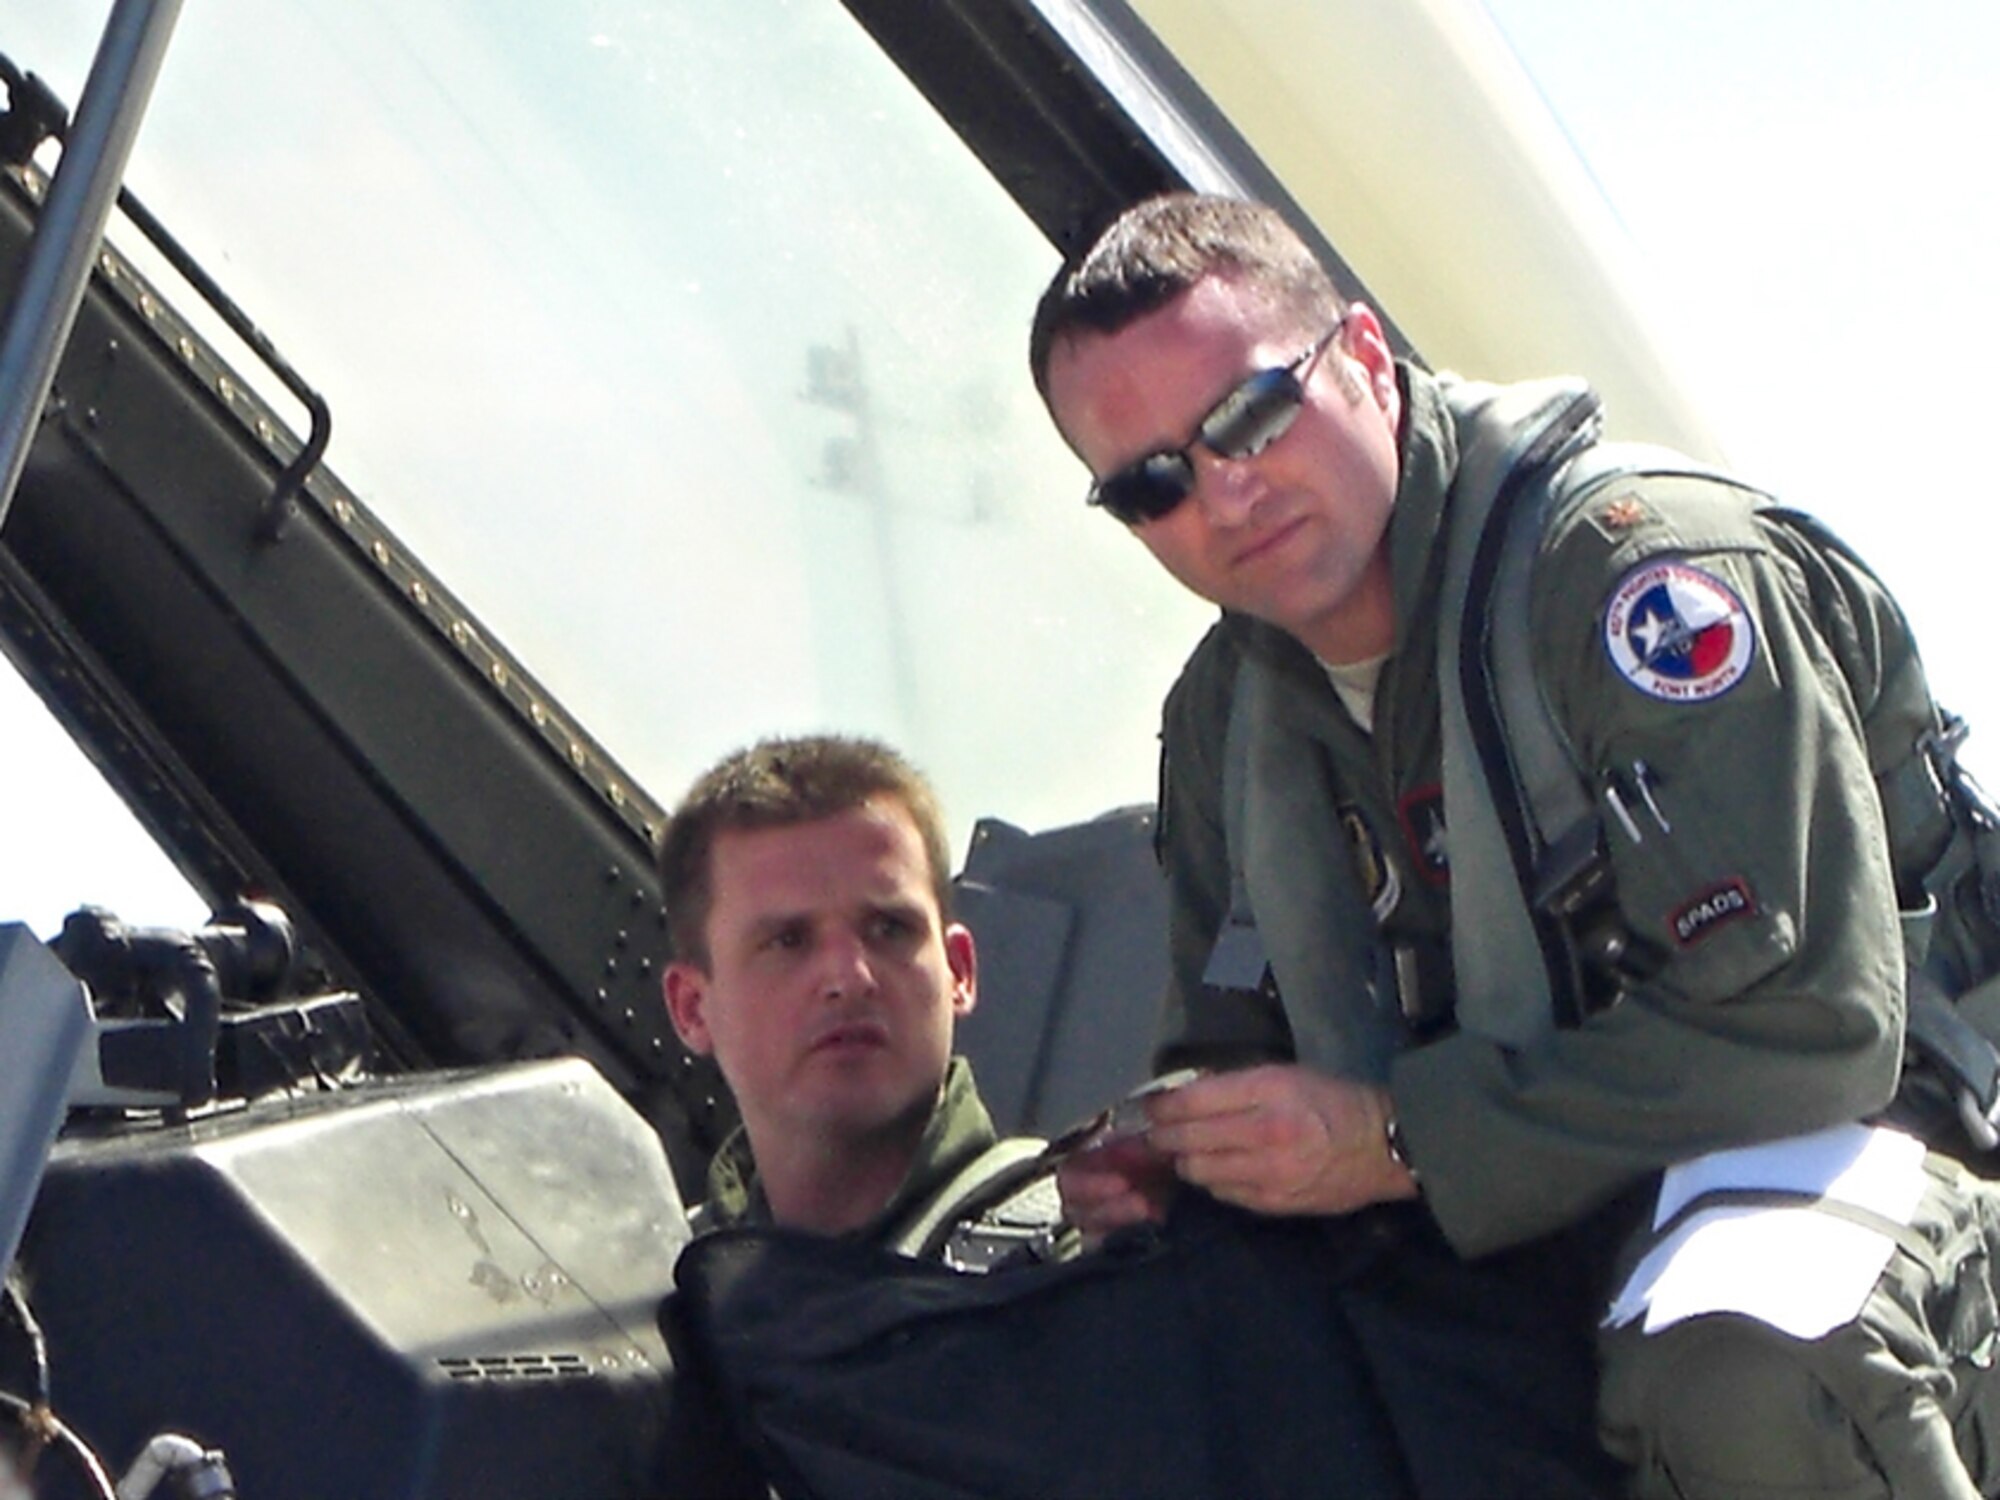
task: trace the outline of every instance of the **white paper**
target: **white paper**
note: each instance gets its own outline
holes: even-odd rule
[[[1856,1316],[1896,1248],[1890,1234],[1804,1206],[1720,1206],[1698,1212],[1644,1258],[1614,1300],[1604,1322],[1622,1326],[1644,1313],[1648,1334],[1699,1314],[1727,1312],[1749,1316],[1800,1339],[1818,1338]],[[1758,1146],[1710,1154],[1667,1171],[1652,1224],[1657,1228],[1701,1193],[1722,1188],[1791,1190],[1833,1198],[1908,1226],[1925,1187],[1923,1144],[1888,1129],[1849,1124]]]

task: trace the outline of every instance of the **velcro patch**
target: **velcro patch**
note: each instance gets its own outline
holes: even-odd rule
[[[1740,877],[1733,877],[1713,886],[1675,910],[1667,921],[1677,945],[1686,948],[1706,938],[1719,928],[1739,918],[1754,915],[1758,909],[1748,883]]]
[[[1434,782],[1411,790],[1398,803],[1398,813],[1405,839],[1416,867],[1428,884],[1441,887],[1448,883],[1449,861],[1442,787]]]
[[[1755,656],[1755,631],[1752,617],[1735,591],[1711,573],[1681,561],[1668,559],[1645,562],[1628,572],[1613,591],[1605,611],[1603,627],[1606,650],[1622,677],[1648,696],[1668,702],[1699,703],[1721,696],[1742,680]]]

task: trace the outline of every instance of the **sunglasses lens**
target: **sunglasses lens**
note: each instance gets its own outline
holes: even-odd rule
[[[1090,500],[1129,526],[1165,516],[1185,499],[1193,487],[1193,470],[1184,453],[1155,453],[1107,477],[1094,487]]]
[[[1223,398],[1202,421],[1195,439],[1221,457],[1237,461],[1257,455],[1287,432],[1297,416],[1304,399],[1304,388],[1294,368],[1275,368],[1254,373]],[[1161,518],[1180,504],[1194,488],[1194,469],[1185,451],[1155,453],[1105,478],[1092,489],[1089,500],[1129,526]]]
[[[1303,387],[1291,369],[1262,370],[1241,384],[1217,405],[1200,426],[1200,440],[1215,453],[1229,459],[1244,459],[1260,453],[1289,429],[1303,402]]]

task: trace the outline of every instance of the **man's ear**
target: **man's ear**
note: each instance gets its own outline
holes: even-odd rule
[[[1401,392],[1396,373],[1394,352],[1377,314],[1367,304],[1356,302],[1349,305],[1338,348],[1358,365],[1370,397],[1394,422],[1400,419]]]
[[[977,998],[977,959],[975,942],[970,929],[960,923],[953,922],[946,925],[943,934],[944,948],[953,981],[953,1008],[955,1015],[963,1017],[974,1009]]]
[[[713,1041],[706,1022],[706,1008],[709,980],[703,970],[690,962],[676,961],[667,965],[662,978],[662,988],[669,1017],[683,1044],[696,1055],[707,1056],[713,1052]]]

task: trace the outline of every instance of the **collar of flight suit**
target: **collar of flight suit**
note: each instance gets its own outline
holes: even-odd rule
[[[910,1213],[917,1203],[949,1183],[958,1171],[997,1140],[996,1130],[979,1094],[969,1061],[955,1055],[951,1060],[938,1099],[903,1182],[880,1215],[853,1235],[860,1239],[876,1239]],[[718,1150],[708,1172],[703,1229],[773,1223],[746,1133],[739,1125]]]

